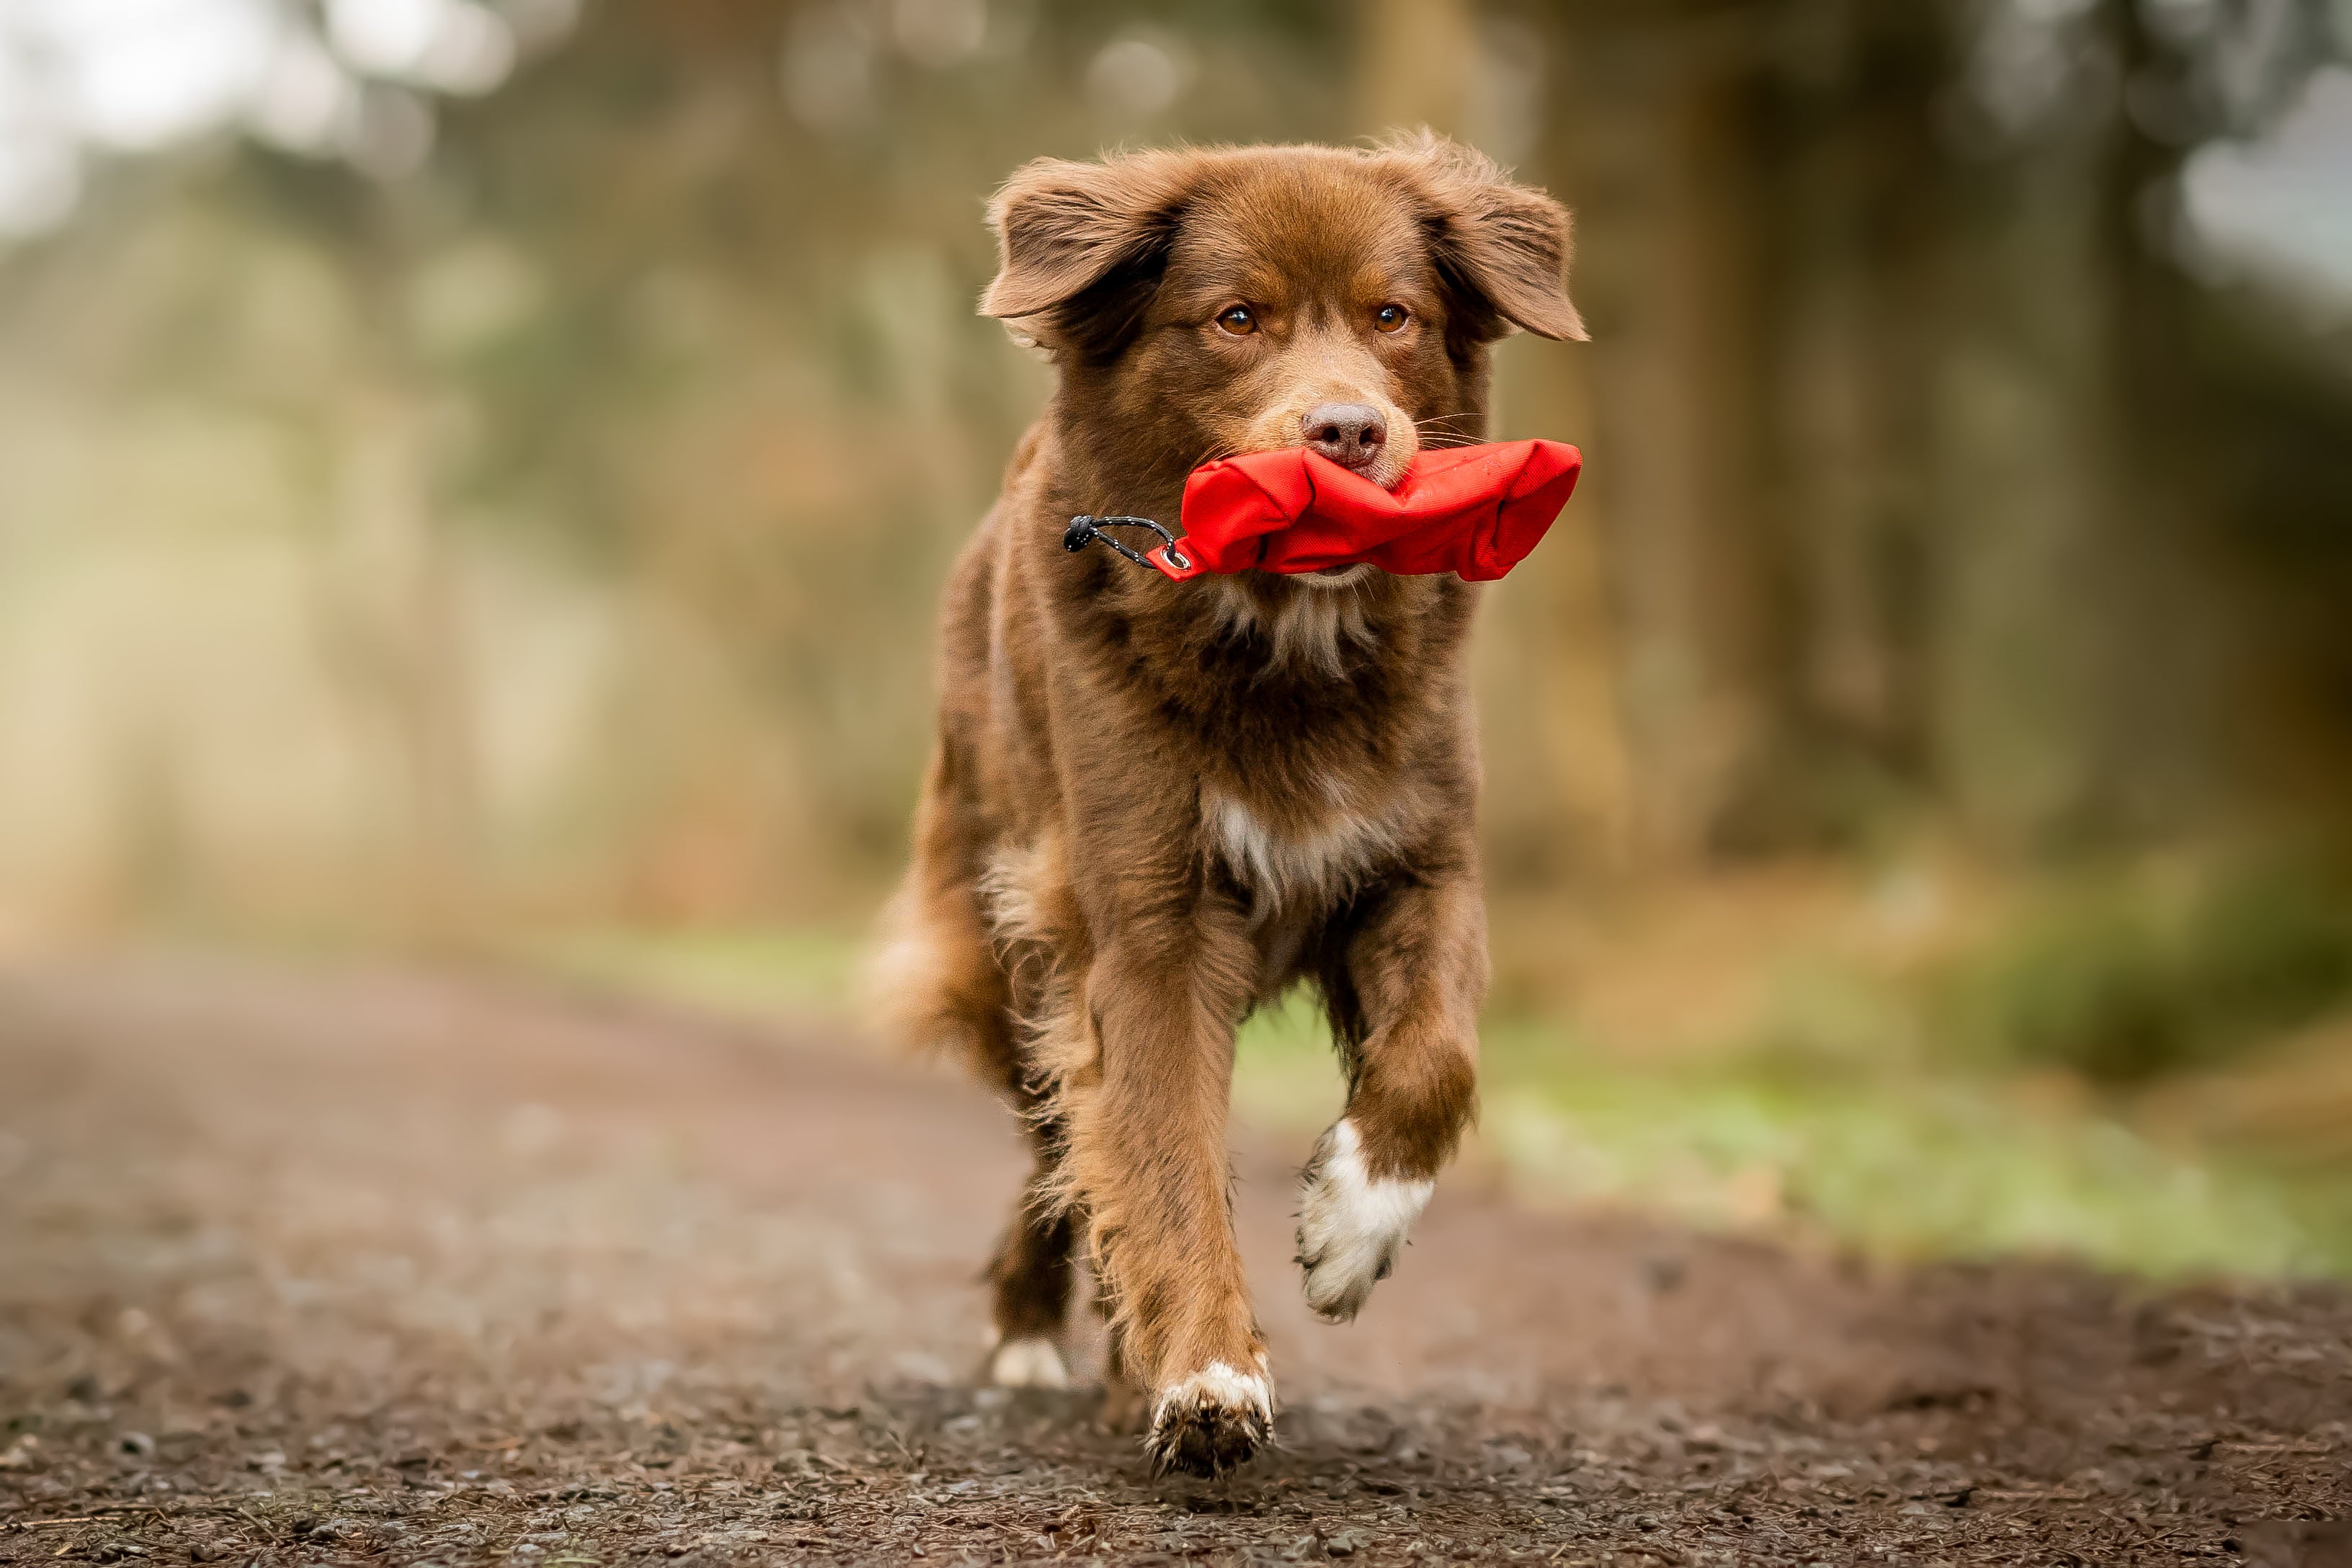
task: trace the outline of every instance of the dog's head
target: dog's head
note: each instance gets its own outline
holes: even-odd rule
[[[1425,135],[1373,150],[1287,147],[1147,152],[1092,163],[1042,159],[1018,171],[991,206],[1002,263],[982,307],[1048,351],[1063,371],[1065,416],[1083,426],[1088,464],[1104,476],[1161,495],[1201,461],[1233,453],[1303,445],[1392,487],[1421,447],[1483,438],[1487,345],[1517,327],[1556,339],[1585,336],[1562,281],[1570,239],[1568,213],[1547,195],[1511,182],[1484,155]],[[1106,495],[1106,510],[1138,502]]]

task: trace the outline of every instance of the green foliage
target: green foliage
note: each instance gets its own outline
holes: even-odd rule
[[[1930,1005],[1963,1049],[2000,1065],[2063,1068],[2101,1083],[2126,1085],[2217,1062],[2315,1017],[2352,994],[2352,897],[2308,866],[2264,862],[2191,877],[2177,889],[2150,889],[2136,879],[2118,879],[2053,900],[1945,978]]]

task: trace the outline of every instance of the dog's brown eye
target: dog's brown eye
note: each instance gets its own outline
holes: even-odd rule
[[[1378,330],[1385,333],[1391,333],[1400,330],[1408,319],[1408,313],[1403,306],[1393,303],[1382,305],[1376,312],[1375,321]]]
[[[1246,306],[1235,305],[1218,315],[1217,322],[1225,331],[1235,335],[1245,335],[1255,331],[1257,326],[1255,316]]]

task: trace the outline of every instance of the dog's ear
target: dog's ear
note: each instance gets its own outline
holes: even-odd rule
[[[982,299],[981,313],[1008,321],[1015,331],[1051,349],[1076,348],[1095,353],[1112,351],[1129,337],[1159,281],[1190,188],[1181,156],[1161,153],[1129,155],[1098,164],[1041,158],[1020,168],[992,199],[988,219],[999,240],[1000,270]]]
[[[1468,337],[1483,342],[1504,336],[1515,326],[1549,339],[1585,340],[1588,332],[1566,290],[1564,276],[1572,247],[1569,211],[1546,193],[1515,183],[1482,153],[1425,132],[1388,149],[1409,162],[1425,197],[1432,253],[1442,280],[1454,299],[1456,320]]]

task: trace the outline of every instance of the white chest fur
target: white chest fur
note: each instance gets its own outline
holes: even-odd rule
[[[1229,631],[1263,635],[1270,644],[1270,663],[1276,668],[1308,666],[1336,679],[1345,676],[1348,646],[1369,649],[1376,640],[1361,595],[1353,588],[1362,578],[1353,575],[1343,579],[1301,578],[1300,588],[1270,613],[1231,578],[1216,578],[1216,613]]]
[[[1277,910],[1295,910],[1335,902],[1396,847],[1395,826],[1388,816],[1358,812],[1337,806],[1305,831],[1279,832],[1241,799],[1215,794],[1204,801],[1206,823],[1213,847],[1237,881],[1252,895],[1253,914],[1260,918]]]

